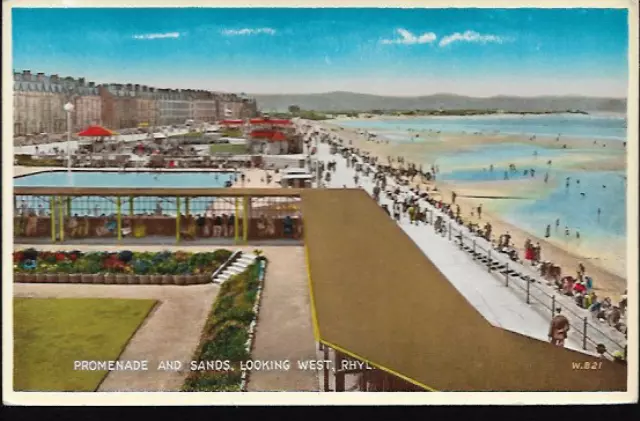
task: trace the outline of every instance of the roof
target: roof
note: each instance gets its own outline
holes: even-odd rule
[[[313,179],[314,177],[313,175],[306,173],[308,174],[287,174],[283,175],[280,179],[282,180],[299,179]]]
[[[267,139],[271,141],[284,141],[287,139],[286,135],[279,131],[269,130],[255,130],[250,133],[250,137],[257,138],[262,138]]]
[[[283,119],[278,119],[260,118],[256,118],[254,119],[250,119],[250,124],[260,125],[258,124],[274,125],[287,126],[292,125],[292,124],[291,120]]]
[[[442,391],[626,391],[626,367],[492,326],[455,288],[416,245],[363,190],[347,189],[312,189],[302,192],[302,212],[304,220],[314,328],[317,340],[427,389]],[[572,370],[572,362],[602,362],[601,370]]]

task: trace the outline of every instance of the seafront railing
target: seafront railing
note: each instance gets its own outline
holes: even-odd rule
[[[579,308],[570,297],[555,293],[554,289],[533,269],[512,260],[505,254],[493,249],[485,239],[473,234],[465,227],[461,227],[449,218],[445,213],[433,208],[426,208],[426,216],[428,224],[435,229],[434,221],[437,216],[441,216],[445,229],[441,230],[440,235],[457,244],[460,249],[470,254],[471,258],[478,263],[487,267],[488,272],[492,273],[508,287],[515,291],[528,305],[537,306],[548,315],[551,321],[556,312],[556,308],[562,306],[562,312],[568,319],[571,327],[570,332],[578,333],[581,338],[583,350],[595,352],[598,344],[604,344],[606,348],[605,354],[612,360],[616,351],[625,353],[626,349],[624,345],[625,339],[622,333],[612,328],[610,333],[605,332],[593,323],[593,319],[588,309]],[[546,290],[540,285],[547,286]]]
[[[118,242],[154,237],[174,237],[177,243],[196,240],[222,241],[240,244],[256,240],[302,239],[302,221],[300,191],[296,189],[157,189],[71,188],[15,187],[14,192],[14,238],[17,243],[23,243],[48,241],[55,243],[80,241],[90,239],[112,239]]]

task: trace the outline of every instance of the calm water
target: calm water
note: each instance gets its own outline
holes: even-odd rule
[[[100,187],[123,188],[153,187],[158,188],[218,188],[223,187],[227,181],[233,181],[234,174],[227,172],[123,172],[91,171],[73,172],[69,174],[65,171],[58,172],[45,172],[18,178],[14,178],[14,185],[27,187]],[[81,197],[72,199],[72,213],[80,215],[111,214],[116,211],[116,204],[114,199],[97,197]],[[134,213],[146,213],[155,211],[156,203],[160,200],[164,213],[175,214],[176,204],[175,199],[169,198],[147,197],[134,198]],[[190,201],[190,211],[194,213],[203,213],[213,198],[195,198]],[[49,203],[40,197],[28,205],[35,210],[40,204],[45,210],[49,210]],[[123,200],[123,209],[129,210],[128,199]],[[33,198],[17,197],[19,208],[21,200],[33,200]]]
[[[509,181],[528,180],[539,184],[547,172],[549,176],[548,189],[535,200],[516,200],[502,201],[497,209],[507,221],[537,235],[543,235],[547,224],[551,224],[554,229],[556,219],[560,219],[561,231],[568,225],[575,239],[575,230],[579,230],[583,239],[587,241],[611,237],[626,237],[626,184],[624,171],[597,171],[571,170],[553,164],[553,160],[563,158],[565,163],[570,161],[572,155],[596,154],[600,156],[604,153],[613,155],[622,153],[618,151],[566,150],[537,148],[528,145],[516,144],[499,144],[479,147],[475,149],[443,155],[435,161],[440,168],[439,179],[446,181],[470,182],[503,181],[507,167],[504,163],[526,158],[526,165],[516,165],[518,172],[508,172]],[[523,169],[535,169],[535,180],[529,175],[524,175]],[[489,171],[489,165],[500,162],[501,166],[496,165],[493,171]],[[538,158],[533,158],[533,151],[538,152]],[[570,179],[569,188],[566,187],[566,178]],[[552,160],[552,166],[547,165],[548,160]],[[598,207],[602,211],[598,218]]]
[[[15,186],[46,187],[64,187],[68,186],[79,187],[111,187],[116,188],[120,187],[127,188],[147,187],[166,188],[186,187],[201,188],[215,188],[224,187],[226,182],[233,179],[233,173],[225,172],[126,172],[92,171],[73,172],[69,174],[65,171],[45,172],[13,179]]]
[[[422,117],[403,119],[373,119],[353,120],[338,122],[340,126],[373,130],[391,141],[407,142],[413,140],[409,130],[418,131],[440,131],[446,133],[473,133],[477,132],[488,133],[498,132],[502,134],[549,136],[555,137],[559,134],[565,137],[573,137],[591,139],[607,139],[621,141],[626,141],[626,117],[620,116],[557,114],[558,115],[526,116],[506,116],[438,117]]]
[[[413,158],[429,167],[433,162],[440,167],[439,178],[446,181],[471,182],[503,181],[507,163],[514,163],[520,171],[509,174],[509,181],[531,179],[530,175],[524,176],[523,169],[535,169],[538,184],[544,177],[545,173],[549,172],[548,188],[534,200],[502,200],[498,202],[488,199],[484,206],[493,208],[508,222],[538,236],[544,235],[547,224],[552,226],[552,236],[555,236],[555,221],[560,218],[559,236],[564,236],[564,227],[568,225],[573,240],[576,230],[580,231],[582,241],[600,246],[609,239],[626,238],[626,184],[624,171],[588,171],[568,168],[571,163],[581,159],[613,157],[624,153],[624,151],[596,147],[581,149],[549,149],[523,143],[480,145],[475,148],[448,153],[439,153],[436,157],[429,153]],[[474,132],[547,136],[574,137],[592,139],[626,140],[626,120],[623,116],[553,115],[549,116],[524,116],[431,117],[406,119],[356,120],[341,122],[341,126],[373,131],[393,142],[438,142],[438,136],[415,139],[415,131],[440,131],[449,133]],[[571,178],[570,188],[564,187],[567,176]],[[494,172],[489,171],[490,164],[494,164]],[[550,159],[553,165],[546,165]],[[598,207],[601,212],[598,218]]]

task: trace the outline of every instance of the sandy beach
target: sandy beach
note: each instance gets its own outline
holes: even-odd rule
[[[576,241],[565,242],[556,240],[549,240],[535,236],[505,221],[488,207],[485,199],[477,199],[460,196],[501,196],[518,193],[519,196],[534,195],[541,187],[539,183],[514,181],[510,183],[495,182],[469,183],[422,182],[416,179],[416,185],[431,190],[435,187],[439,190],[445,202],[451,202],[451,192],[455,191],[458,195],[456,203],[460,205],[463,219],[479,222],[477,216],[471,218],[471,212],[481,201],[485,208],[482,214],[482,223],[489,222],[493,225],[493,233],[500,234],[508,231],[516,248],[522,253],[525,240],[530,238],[534,243],[539,242],[542,248],[542,258],[561,266],[565,274],[575,275],[578,265],[581,261],[595,281],[595,289],[601,296],[610,296],[616,301],[626,288],[626,244],[615,244],[607,245],[607,251],[590,249]],[[561,147],[566,143],[568,149],[578,149],[585,148],[593,144],[593,140],[581,139],[561,139],[562,145],[557,145],[555,138],[539,138],[531,142],[528,137],[507,135],[441,134],[414,132],[426,138],[430,136],[439,139],[432,142],[408,143],[379,143],[367,141],[365,136],[358,134],[359,129],[343,128],[331,122],[310,122],[343,138],[346,146],[350,140],[353,147],[377,156],[382,163],[387,163],[387,156],[395,157],[404,156],[406,161],[421,165],[415,157],[436,156],[443,153],[468,149],[481,145],[504,143],[534,143],[539,146],[549,148]],[[624,154],[613,157],[608,153],[599,160],[592,155],[590,159],[584,158],[566,163],[567,167],[589,168],[593,169],[593,163],[598,162],[597,168],[611,170],[626,168],[626,158]],[[609,149],[623,149],[621,142],[610,142]]]

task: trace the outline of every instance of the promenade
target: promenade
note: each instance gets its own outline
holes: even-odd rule
[[[435,233],[431,226],[411,225],[405,216],[398,225],[411,238],[465,298],[472,305],[493,325],[538,339],[546,341],[552,312],[532,299],[530,304],[526,304],[521,292],[514,288],[505,286],[504,275],[494,272],[489,272],[486,267],[473,260],[471,256],[460,250],[459,245]],[[332,188],[355,187],[353,168],[348,168],[344,159],[339,155],[330,155],[328,144],[318,144],[318,158],[325,162],[336,160],[336,170],[327,186]],[[565,347],[594,355],[594,343],[589,342],[587,351],[583,350],[583,338],[581,332],[577,330],[582,326],[582,320],[569,319],[573,329],[569,332]],[[604,343],[611,352],[616,350],[613,344],[593,329],[588,336],[595,341]],[[557,305],[574,311],[579,310],[569,297],[557,296]],[[372,195],[373,185],[370,178],[360,175],[359,186]],[[601,330],[607,330],[607,336],[614,336],[618,343],[625,343],[619,332],[608,332],[608,326],[601,326]],[[382,194],[380,202],[391,208],[391,201]],[[531,294],[542,296],[541,290],[531,287]],[[506,263],[502,256],[495,256],[496,260]],[[488,249],[488,244],[482,244],[483,248]],[[422,207],[430,207],[422,202]],[[535,274],[529,270],[530,276]],[[585,316],[589,313],[584,309]]]

